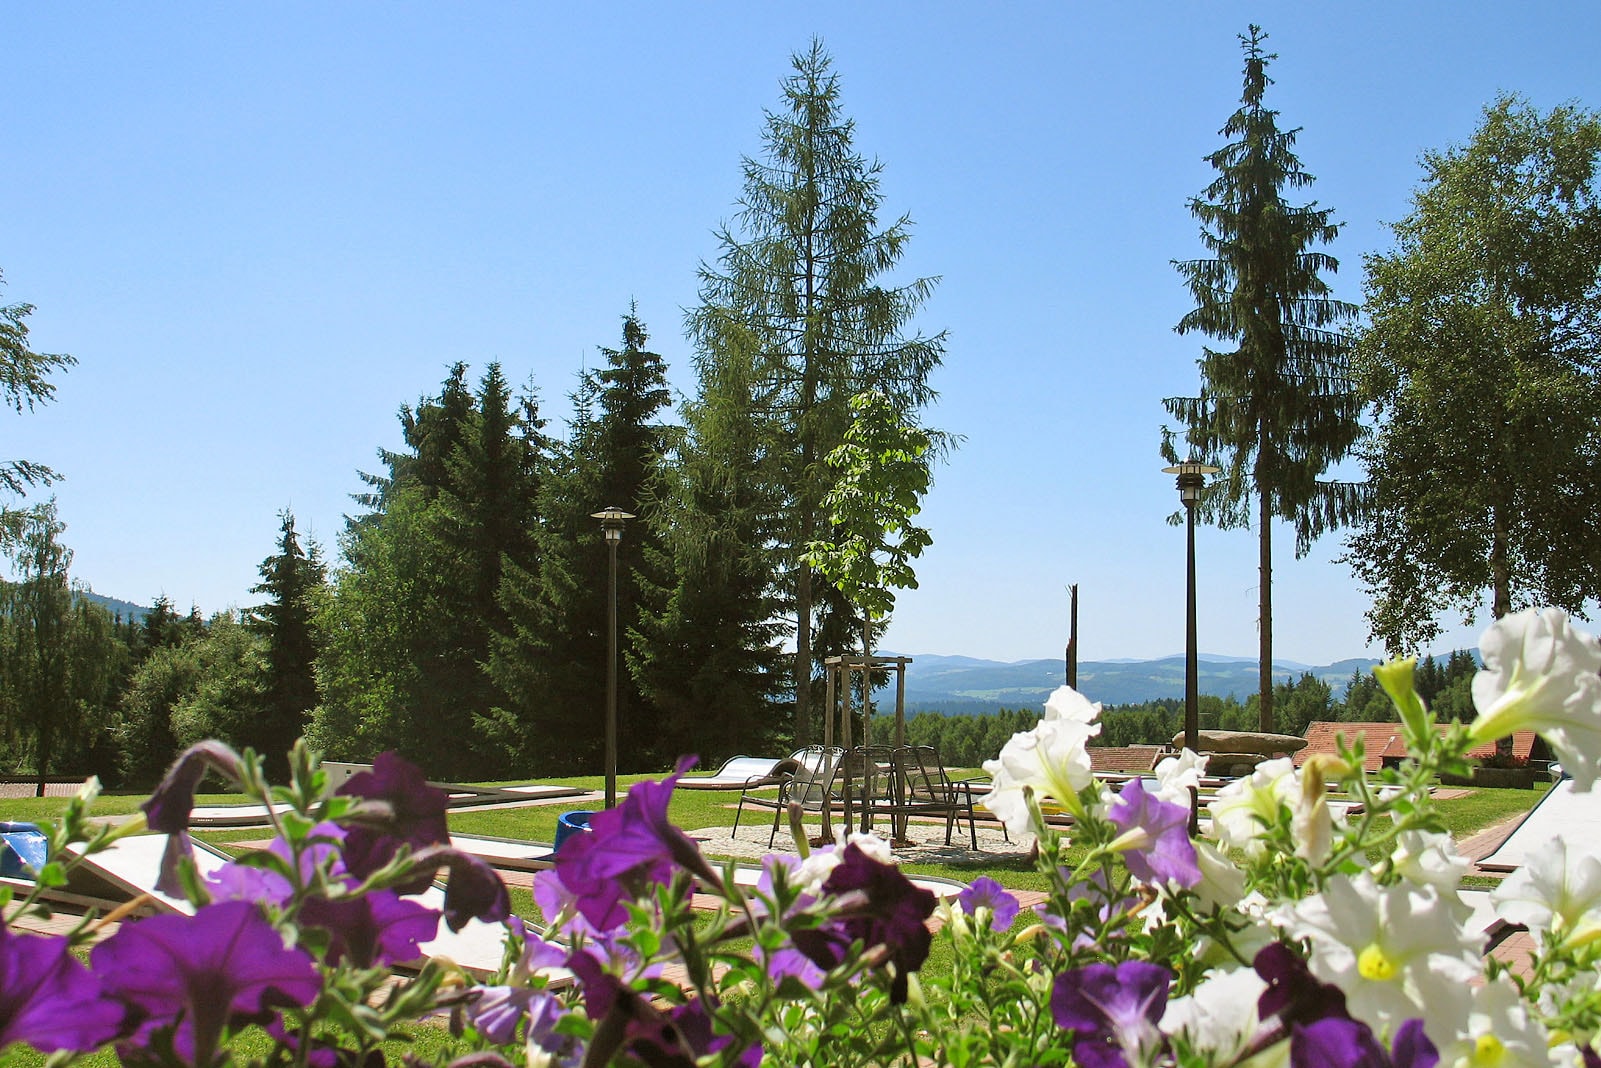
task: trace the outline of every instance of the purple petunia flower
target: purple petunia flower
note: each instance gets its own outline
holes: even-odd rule
[[[376,757],[372,770],[353,775],[338,789],[339,794],[383,803],[387,810],[384,819],[371,821],[361,816],[352,816],[343,851],[344,862],[351,873],[362,880],[389,863],[403,845],[415,852],[433,845],[449,845],[446,811],[449,797],[443,790],[430,786],[420,769],[390,750]],[[426,889],[432,878],[432,871],[421,871],[396,889],[412,895]]]
[[[441,866],[448,867],[449,877],[446,885],[443,913],[450,930],[458,931],[474,918],[489,922],[503,922],[511,915],[509,896],[500,874],[482,858],[449,846],[429,846],[412,857],[426,885]],[[403,892],[412,892],[402,887],[396,887]]]
[[[1253,959],[1253,968],[1268,985],[1258,999],[1258,1015],[1263,1021],[1278,1016],[1286,1026],[1297,1024],[1310,1024],[1325,1018],[1350,1019],[1344,993],[1336,986],[1322,982],[1313,975],[1304,960],[1282,943],[1274,942],[1262,948]]]
[[[293,888],[289,880],[277,871],[251,864],[230,861],[202,879],[214,901],[232,900],[265,901],[281,906],[287,904],[293,895]],[[339,853],[339,844],[346,834],[343,828],[331,822],[324,822],[313,826],[310,837],[311,843],[301,854],[299,866],[301,883],[309,883],[320,865],[328,864],[329,875],[337,876],[345,872]],[[281,838],[275,838],[266,850],[289,865],[291,847]]]
[[[701,855],[698,845],[666,818],[671,794],[680,776],[697,762],[692,755],[682,758],[674,772],[661,781],[635,783],[617,808],[595,813],[590,820],[591,832],[569,840],[557,856],[555,869],[561,882],[575,896],[577,909],[597,930],[613,929],[627,920],[626,901],[633,899],[644,885],[666,883],[675,865],[684,869],[709,886],[721,888],[721,879]]]
[[[44,1054],[62,1050],[85,1052],[93,1050],[119,1036],[128,1013],[127,1007],[103,992],[100,982],[73,955],[67,938],[19,934],[0,923],[0,1051],[17,1042],[25,1042]]]
[[[1292,1029],[1290,1048],[1291,1068],[1435,1068],[1439,1060],[1438,1051],[1424,1033],[1421,1019],[1408,1020],[1399,1027],[1392,1052],[1387,1053],[1366,1024],[1350,1018],[1327,1017],[1308,1025],[1295,1025]]]
[[[991,927],[997,931],[1004,931],[1012,924],[1020,910],[1020,901],[997,882],[988,876],[981,876],[957,897],[957,902],[966,914],[973,915],[983,906],[991,910]]]
[[[1110,807],[1108,818],[1122,833],[1122,837],[1135,840],[1123,854],[1124,862],[1133,876],[1148,884],[1161,884],[1170,881],[1187,888],[1197,886],[1201,879],[1195,847],[1189,837],[1189,810],[1184,806],[1163,800],[1145,791],[1142,778],[1131,778]]]
[[[1398,1026],[1392,1052],[1387,1054],[1367,1024],[1350,1017],[1343,992],[1336,986],[1319,981],[1304,961],[1284,944],[1275,942],[1260,950],[1252,962],[1256,973],[1269,984],[1258,1000],[1258,1017],[1265,1021],[1277,1016],[1291,1034],[1291,1063],[1294,1068],[1434,1068],[1440,1058],[1437,1050],[1424,1032],[1421,1019],[1409,1020]]]
[[[209,1065],[226,1028],[232,1024],[269,1021],[279,1008],[311,1004],[322,986],[315,962],[302,950],[286,947],[282,937],[253,903],[224,902],[200,908],[193,916],[158,916],[125,926],[91,951],[91,966],[108,991],[145,1015],[129,1043],[147,1049],[156,1032],[174,1027],[173,1049],[192,1063]]]
[[[181,862],[193,856],[189,830],[195,790],[207,771],[215,771],[236,784],[241,779],[241,759],[233,749],[218,741],[205,741],[189,747],[176,760],[152,794],[141,806],[149,829],[169,834],[155,887],[161,893],[180,898],[185,895],[178,873]]]
[[[467,1019],[480,1034],[494,1044],[505,1045],[516,1041],[518,1025],[526,1019],[528,1023],[526,1039],[544,1047],[553,1035],[555,1025],[563,1014],[561,1003],[555,995],[547,990],[508,986],[484,986],[476,989],[476,996],[466,1009]]]
[[[1145,1064],[1165,1040],[1157,1025],[1165,1010],[1172,974],[1166,968],[1147,962],[1130,959],[1114,967],[1100,962],[1056,976],[1050,1004],[1057,1025],[1075,1032],[1073,1051],[1075,1059],[1085,1068],[1126,1068],[1130,1063]]]
[[[819,928],[797,930],[791,935],[797,949],[819,967],[827,970],[842,962],[849,947],[859,940],[866,947],[885,946],[889,951],[888,959],[894,966],[890,1000],[904,1004],[908,993],[908,976],[925,962],[933,939],[925,923],[938,902],[930,890],[916,886],[894,865],[882,863],[867,855],[856,843],[846,845],[840,863],[832,870],[822,888],[826,894],[846,899],[837,903],[831,920]]]
[[[413,961],[419,957],[421,944],[431,941],[437,936],[440,913],[416,901],[404,899],[392,891],[378,890],[353,898],[332,899],[316,896],[305,899],[297,916],[303,926],[326,929],[331,937],[325,962],[335,965],[346,958],[362,968]]]
[[[610,1063],[615,1052],[625,1048],[653,1068],[694,1068],[698,1058],[723,1050],[733,1043],[733,1036],[717,1035],[705,1005],[698,1001],[680,1005],[664,1013],[614,975],[604,970],[594,957],[582,950],[573,952],[567,964],[583,986],[586,1013],[597,1028],[585,1062]],[[744,1048],[734,1063],[756,1068],[762,1056],[760,1045]]]

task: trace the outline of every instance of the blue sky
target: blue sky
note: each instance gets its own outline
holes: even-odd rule
[[[24,4],[7,11],[7,164],[0,172],[6,300],[34,303],[34,347],[77,356],[50,408],[3,420],[3,453],[48,462],[68,477],[56,490],[76,575],[102,593],[147,603],[159,594],[209,612],[246,603],[285,506],[331,552],[377,448],[399,446],[397,408],[437,388],[449,363],[500,361],[513,382],[534,381],[549,415],[563,416],[576,373],[619,337],[620,317],[634,300],[681,393],[695,387],[681,318],[696,299],[696,266],[717,254],[712,229],[735,212],[742,156],[758,153],[763,109],[776,107],[789,56],[818,34],[834,57],[861,152],[882,160],[885,217],[909,212],[916,226],[899,278],[942,277],[917,326],[951,333],[930,422],[967,439],[937,478],[923,517],[935,538],[884,642],[899,651],[1015,659],[1058,656],[1067,636],[1067,583],[1078,582],[1083,659],[1169,655],[1183,649],[1183,530],[1164,524],[1178,499],[1157,452],[1162,396],[1194,391],[1200,340],[1172,332],[1189,301],[1169,261],[1200,254],[1186,202],[1211,179],[1205,160],[1240,95],[1239,32],[1258,21],[1278,55],[1269,96],[1317,183],[1308,194],[1343,219],[1336,294],[1358,301],[1363,253],[1389,248],[1387,224],[1406,213],[1421,151],[1465,140],[1497,91],[1601,107],[1601,6],[1590,3],[678,4]],[[1275,579],[1277,653],[1310,664],[1368,653],[1364,596],[1329,537],[1301,562],[1281,530]],[[1257,575],[1253,534],[1200,530],[1200,645],[1206,653],[1254,655]],[[1477,631],[1450,627],[1440,648],[1473,643]]]

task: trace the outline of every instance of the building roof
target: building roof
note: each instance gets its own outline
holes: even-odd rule
[[[1358,722],[1314,721],[1306,729],[1307,746],[1294,755],[1295,766],[1300,767],[1311,754],[1320,752],[1332,755],[1337,753],[1336,737],[1343,735],[1349,744],[1358,734],[1364,738],[1364,768],[1369,771],[1380,769],[1386,759],[1397,760],[1407,755],[1401,724],[1397,722]],[[1534,731],[1518,731],[1513,734],[1512,754],[1518,758],[1527,759],[1536,754],[1537,736]],[[1467,755],[1472,758],[1485,758],[1496,752],[1494,743],[1487,743],[1471,749]],[[1438,727],[1443,732],[1445,724]]]

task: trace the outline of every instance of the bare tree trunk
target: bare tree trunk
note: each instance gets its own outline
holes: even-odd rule
[[[1259,560],[1259,697],[1260,717],[1259,730],[1272,733],[1275,729],[1272,658],[1273,646],[1271,576],[1271,516],[1267,494],[1262,492],[1260,499]]]
[[[799,569],[796,586],[796,606],[797,620],[794,677],[795,705],[795,743],[797,747],[809,746],[811,737],[811,720],[810,716],[812,644],[811,636],[812,596],[812,570],[803,563]]]

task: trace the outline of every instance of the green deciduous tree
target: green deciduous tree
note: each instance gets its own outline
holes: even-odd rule
[[[1373,596],[1371,631],[1393,651],[1412,650],[1439,634],[1439,616],[1450,611],[1473,623],[1486,590],[1496,619],[1527,604],[1553,604],[1576,614],[1601,594],[1601,536],[1593,521],[1601,502],[1601,206],[1596,178],[1601,116],[1569,106],[1541,113],[1524,101],[1505,96],[1489,106],[1470,143],[1423,156],[1424,179],[1408,216],[1394,225],[1395,250],[1366,257],[1366,308],[1370,321],[1360,335],[1358,366],[1381,422],[1362,452],[1373,491],[1373,511],[1349,543],[1348,559]]]
[[[62,758],[82,759],[97,752],[95,737],[107,723],[107,704],[123,656],[112,634],[109,614],[74,591],[69,575],[72,553],[59,539],[66,526],[58,520],[54,499],[19,514],[18,540],[10,544],[8,553],[15,580],[0,583],[0,703],[9,750],[33,767],[42,797],[46,776],[56,771],[85,772],[84,766],[64,767]]]
[[[1228,142],[1207,158],[1219,175],[1190,205],[1210,257],[1175,263],[1197,304],[1177,325],[1179,333],[1197,332],[1236,346],[1228,350],[1205,349],[1199,363],[1202,381],[1198,396],[1168,398],[1163,404],[1180,423],[1188,456],[1221,466],[1224,475],[1208,488],[1199,507],[1202,518],[1225,529],[1256,524],[1259,545],[1260,727],[1272,731],[1272,522],[1283,519],[1294,525],[1298,556],[1326,531],[1352,521],[1361,509],[1362,487],[1323,476],[1354,448],[1361,435],[1361,402],[1349,376],[1350,338],[1343,331],[1356,315],[1354,306],[1334,299],[1322,273],[1337,271],[1337,260],[1314,247],[1331,242],[1339,231],[1330,209],[1287,203],[1284,193],[1313,183],[1293,151],[1297,130],[1279,130],[1276,112],[1264,105],[1269,56],[1261,47],[1267,36],[1253,25],[1241,40],[1245,51],[1243,103],[1220,131]],[[1163,454],[1173,463],[1180,459],[1170,434],[1164,430]]]
[[[813,718],[814,626],[818,600],[814,569],[801,558],[809,544],[825,533],[828,474],[823,460],[844,437],[850,398],[868,387],[882,390],[898,412],[913,413],[935,397],[927,381],[943,356],[944,336],[909,333],[910,324],[934,286],[933,278],[893,286],[882,281],[903,256],[911,227],[907,217],[880,228],[879,164],[865,159],[853,148],[854,124],[841,112],[839,84],[821,43],[792,58],[794,74],[784,82],[784,108],[766,115],[762,158],[744,160],[744,193],[735,226],[720,229],[717,262],[701,266],[700,304],[688,316],[702,392],[739,388],[762,443],[754,455],[774,525],[772,542],[795,629],[794,688],[797,742],[809,739]],[[701,434],[702,447],[716,451],[721,444],[713,435]],[[703,404],[700,411],[719,410],[716,402]]]
[[[898,590],[918,587],[912,562],[933,542],[927,530],[912,523],[929,486],[932,439],[926,431],[905,421],[882,392],[868,389],[850,400],[852,416],[842,443],[829,453],[825,461],[835,480],[823,500],[828,522],[827,537],[811,542],[802,560],[834,584],[859,613],[864,663],[871,664],[876,635],[888,622]],[[863,685],[863,715],[871,716],[871,685]]]

